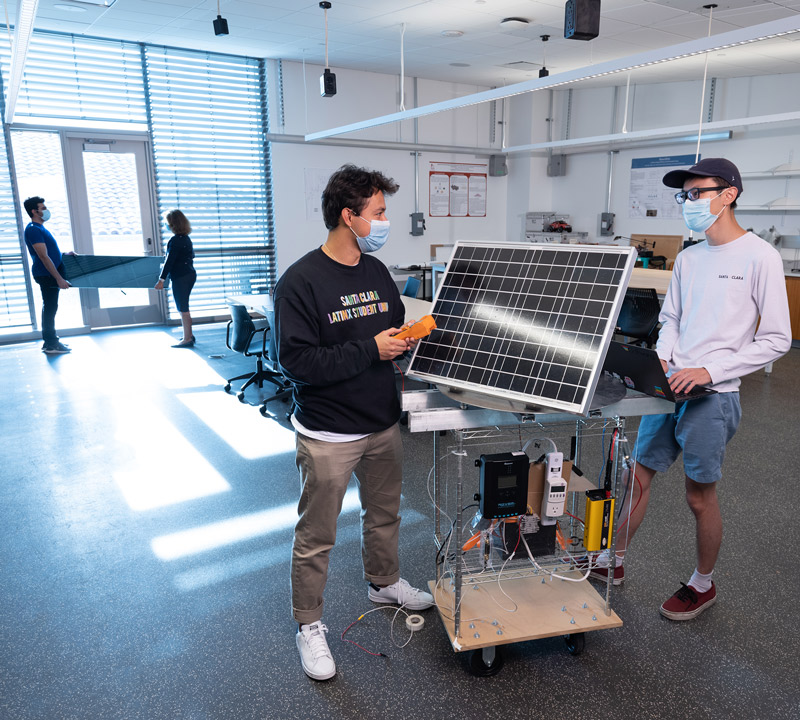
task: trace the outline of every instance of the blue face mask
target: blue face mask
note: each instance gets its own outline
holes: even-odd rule
[[[688,228],[695,232],[704,232],[712,226],[728,205],[723,207],[719,214],[713,214],[710,210],[711,199],[699,199],[694,201],[688,200],[682,205],[684,221]],[[721,191],[715,198],[722,194]]]
[[[390,221],[371,220],[370,223],[370,231],[367,236],[362,237],[358,236],[352,226],[350,228],[356,238],[359,247],[362,253],[369,253],[377,251],[385,244],[389,237],[390,225]],[[366,221],[365,217],[361,219]]]
[[[42,221],[45,222],[49,220],[51,216],[51,213],[49,209],[44,209],[42,213]]]

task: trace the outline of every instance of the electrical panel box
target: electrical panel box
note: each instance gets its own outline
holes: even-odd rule
[[[566,175],[566,154],[555,154],[550,156],[548,160],[547,173],[548,177],[557,177]]]
[[[605,212],[600,214],[600,230],[599,234],[602,236],[610,236],[614,234],[614,227],[615,213]]]
[[[507,158],[503,155],[491,155],[489,159],[489,176],[496,177],[502,177],[508,174]]]
[[[424,216],[422,212],[410,213],[411,221],[411,229],[410,234],[413,236],[422,236],[426,228]]]

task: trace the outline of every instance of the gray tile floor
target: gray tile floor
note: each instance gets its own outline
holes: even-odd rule
[[[2,582],[0,592],[0,717],[9,719],[350,718],[418,717],[423,718],[800,718],[800,680],[796,669],[798,532],[795,469],[798,441],[800,350],[777,362],[771,378],[759,372],[746,378],[742,390],[744,421],[729,449],[721,492],[726,537],[715,577],[719,590],[718,605],[693,622],[674,624],[659,617],[658,607],[693,571],[693,525],[682,497],[682,473],[677,467],[657,480],[651,510],[626,564],[626,586],[614,594],[614,607],[625,623],[620,629],[588,634],[585,653],[569,656],[560,637],[507,646],[504,669],[495,677],[479,680],[468,674],[468,656],[453,651],[435,611],[427,612],[427,624],[403,650],[391,645],[389,612],[371,613],[347,635],[368,648],[385,652],[390,658],[373,658],[338,637],[370,605],[361,579],[357,511],[343,513],[327,591],[326,622],[339,673],[326,684],[308,680],[299,666],[289,608],[288,561],[298,483],[293,462],[293,440],[279,403],[273,421],[221,391],[222,379],[245,371],[249,364],[225,349],[221,325],[197,327],[198,346],[192,351],[170,349],[174,336],[162,328],[119,330],[72,338],[71,356],[44,357],[37,343],[0,347],[3,391],[0,504]],[[433,456],[431,435],[404,432],[406,456],[401,553],[404,576],[417,585],[433,577],[432,511],[424,487]]]

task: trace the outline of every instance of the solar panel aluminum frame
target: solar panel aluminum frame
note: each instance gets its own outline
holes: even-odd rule
[[[507,401],[521,410],[554,409],[580,415],[588,413],[637,256],[635,247],[457,241],[431,307],[438,327],[414,349],[407,377],[438,385],[442,391],[467,391],[465,402],[474,394]],[[514,387],[507,387],[509,374],[498,369],[498,363],[512,363],[518,357],[517,368],[537,367],[538,372],[531,375],[521,372],[513,378]],[[592,304],[603,291],[607,295],[601,302],[602,314],[595,317],[587,313],[599,306]],[[526,293],[525,289],[545,287],[556,295]],[[574,393],[570,399],[552,396],[556,385],[568,395]],[[539,303],[552,296],[551,309],[540,312]],[[603,283],[581,280],[596,271],[594,278],[611,278]],[[554,385],[547,380],[563,368],[562,380]],[[471,376],[482,371],[490,380],[473,381]],[[584,333],[584,319],[596,327],[591,334]],[[582,378],[573,384],[566,383],[569,372]],[[541,342],[529,342],[532,329]],[[479,355],[474,344],[484,342]],[[564,347],[553,341],[565,338]],[[570,366],[573,358],[583,366]],[[579,316],[572,310],[576,308],[585,312]],[[509,291],[497,291],[498,283]],[[535,389],[550,390],[550,396]],[[483,273],[489,267],[496,273]],[[484,364],[473,362],[479,356]],[[546,262],[557,257],[559,262]]]

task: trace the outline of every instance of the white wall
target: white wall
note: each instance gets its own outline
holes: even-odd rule
[[[428,174],[431,162],[488,162],[488,155],[483,157],[426,152],[420,157],[419,210],[425,214],[427,229],[423,236],[411,237],[410,215],[414,210],[414,158],[407,149],[374,149],[274,142],[272,146],[278,270],[279,275],[294,261],[326,240],[327,232],[321,220],[307,220],[305,189],[305,169],[334,170],[346,162],[379,170],[400,184],[400,191],[387,201],[387,216],[393,224],[390,240],[376,255],[387,265],[424,262],[430,260],[430,244],[448,244],[460,239],[477,240],[505,237],[507,178],[488,178],[487,216],[483,218],[429,218]],[[301,135],[399,111],[399,77],[380,74],[337,69],[337,96],[322,99],[319,94],[320,66],[303,65],[283,61],[284,123],[280,124],[273,62],[270,66],[270,104],[271,132]],[[419,119],[418,143],[490,148],[490,105],[484,104]],[[473,93],[487,88],[421,80],[418,84],[418,104],[422,105]],[[386,125],[342,136],[346,139],[362,139],[409,143],[414,141],[413,122]],[[413,107],[413,79],[407,78],[405,84],[406,109]]]
[[[599,233],[599,214],[606,209],[609,152],[593,152],[568,155],[566,176],[552,179],[552,209],[570,213],[574,230],[587,230],[595,240]],[[793,161],[800,166],[800,132],[796,124],[734,129],[732,140],[701,144],[702,157],[726,157],[735,163],[743,173],[762,171]],[[800,74],[718,80],[713,119],[721,120],[797,110],[797,99],[800,95]],[[701,89],[699,82],[663,83],[631,88],[627,125],[629,131],[694,123],[698,121]],[[613,178],[610,210],[616,214],[615,234],[626,236],[636,233],[689,235],[681,219],[628,218],[631,160],[638,158],[695,153],[696,143],[676,143],[622,150],[613,157]],[[613,88],[573,89],[569,137],[576,138],[621,131],[624,115],[625,86],[619,88],[616,127],[612,128],[610,122],[613,109]],[[788,195],[800,205],[800,176],[788,179],[745,179],[741,205],[760,205]],[[781,234],[800,234],[800,212],[748,212],[737,210],[737,218],[742,226],[759,231],[774,225]],[[559,91],[556,106],[562,110],[556,117],[558,128],[553,137],[565,137],[565,91]],[[541,210],[535,193],[531,193],[530,204]]]

